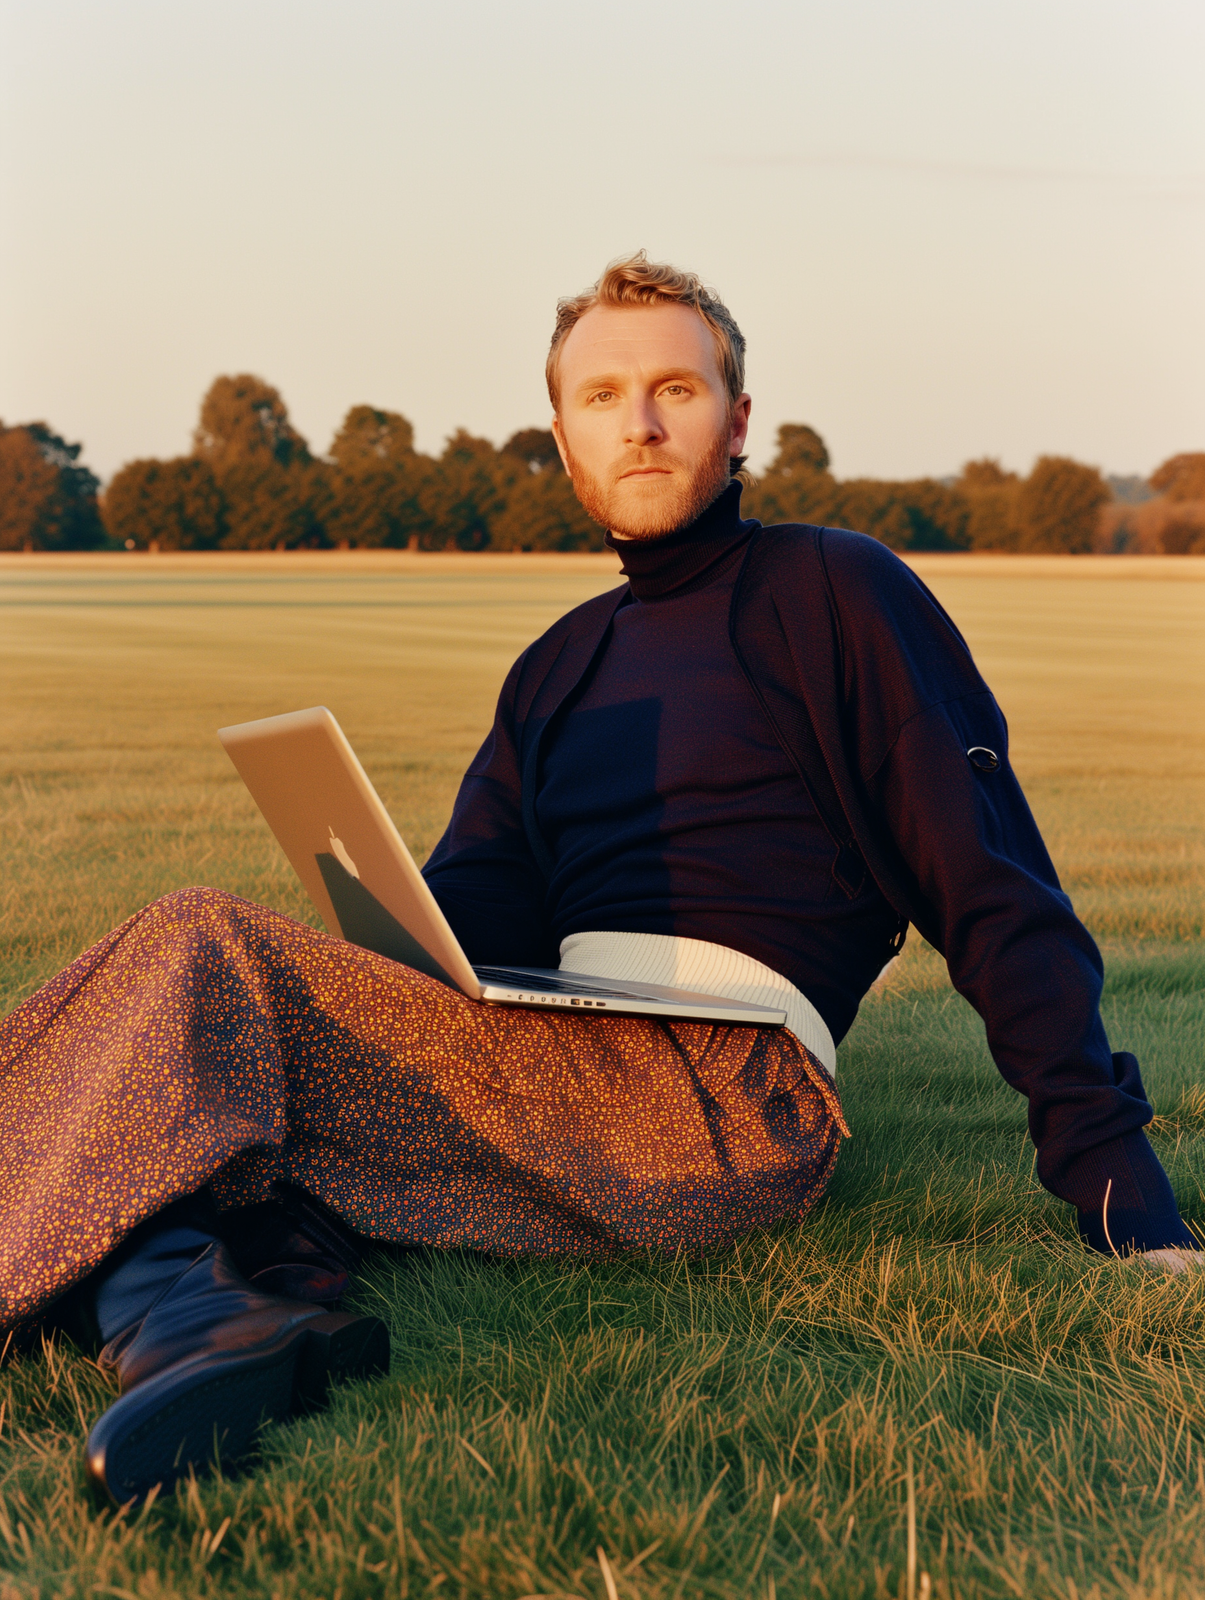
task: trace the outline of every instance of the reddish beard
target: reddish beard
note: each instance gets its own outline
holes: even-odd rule
[[[595,476],[566,448],[568,470],[576,496],[590,518],[617,535],[636,540],[657,539],[689,525],[713,503],[730,481],[729,431],[725,429],[693,465],[659,446],[618,464],[605,478]],[[667,482],[662,495],[646,509],[625,504],[620,484],[624,473],[646,466],[663,466],[675,472],[673,483]]]

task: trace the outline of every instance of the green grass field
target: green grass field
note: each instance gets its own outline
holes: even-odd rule
[[[80,1440],[110,1394],[94,1366],[67,1346],[11,1362],[0,1375],[0,1596],[500,1597],[906,1596],[910,1520],[916,1529],[918,1591],[943,1596],[1205,1596],[1205,1282],[1148,1275],[1083,1253],[1069,1212],[1036,1186],[1021,1101],[1000,1081],[985,1051],[980,1024],[916,936],[841,1048],[839,1080],[852,1130],[826,1203],[802,1223],[702,1260],[633,1260],[607,1265],[485,1261],[453,1254],[375,1260],[356,1294],[392,1324],[395,1358],[389,1379],[343,1392],[327,1414],[266,1432],[259,1466],[241,1477],[190,1482],[133,1515],[97,1508],[84,1489]],[[213,736],[219,724],[320,702],[334,708],[420,859],[441,831],[463,766],[484,733],[503,672],[527,640],[566,608],[616,581],[610,557],[352,555],[0,558],[2,902],[1,1006],[13,1005],[115,922],[155,895],[195,882],[227,887],[312,921],[308,905]],[[1106,1018],[1115,1046],[1137,1051],[1158,1113],[1155,1136],[1186,1216],[1205,1231],[1205,894],[1205,559],[932,558],[917,564],[963,628],[1011,721],[1014,758],[1070,893],[1107,952]]]

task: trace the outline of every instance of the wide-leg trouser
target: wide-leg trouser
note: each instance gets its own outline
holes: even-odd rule
[[[786,1031],[505,1008],[478,1004],[424,975],[222,891],[191,889],[169,895],[131,917],[0,1022],[0,1326],[31,1318],[98,1263],[133,1226],[174,1199],[208,1184],[222,1208],[268,1199],[277,1179],[303,1186],[362,1233],[381,1240],[538,1255],[705,1248],[802,1213],[824,1192],[844,1129],[836,1088],[822,1067]]]

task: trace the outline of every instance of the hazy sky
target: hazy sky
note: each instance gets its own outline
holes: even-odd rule
[[[491,0],[55,0],[0,0],[0,418],[51,421],[103,476],[134,456],[185,452],[202,392],[218,372],[255,371],[279,387],[310,445],[324,451],[344,410],[361,401],[404,411],[430,451],[458,424],[500,441],[519,426],[547,425],[542,369],[555,299],[592,281],[610,257],[636,247],[696,269],[723,294],[749,338],[753,463],[766,459],[779,421],[808,421],[824,435],[840,475],[944,474],[985,453],[1025,470],[1038,452],[1068,453],[1115,471],[1147,471],[1173,451],[1205,448],[1205,7],[1201,0],[683,0]]]

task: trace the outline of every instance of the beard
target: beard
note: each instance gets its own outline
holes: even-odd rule
[[[721,494],[732,478],[727,428],[695,463],[662,448],[639,449],[600,478],[592,473],[566,448],[569,475],[577,498],[588,516],[618,537],[634,540],[655,540],[693,523]],[[657,465],[671,469],[674,478],[643,480],[661,489],[641,505],[639,494],[625,492],[623,474],[637,468]]]

